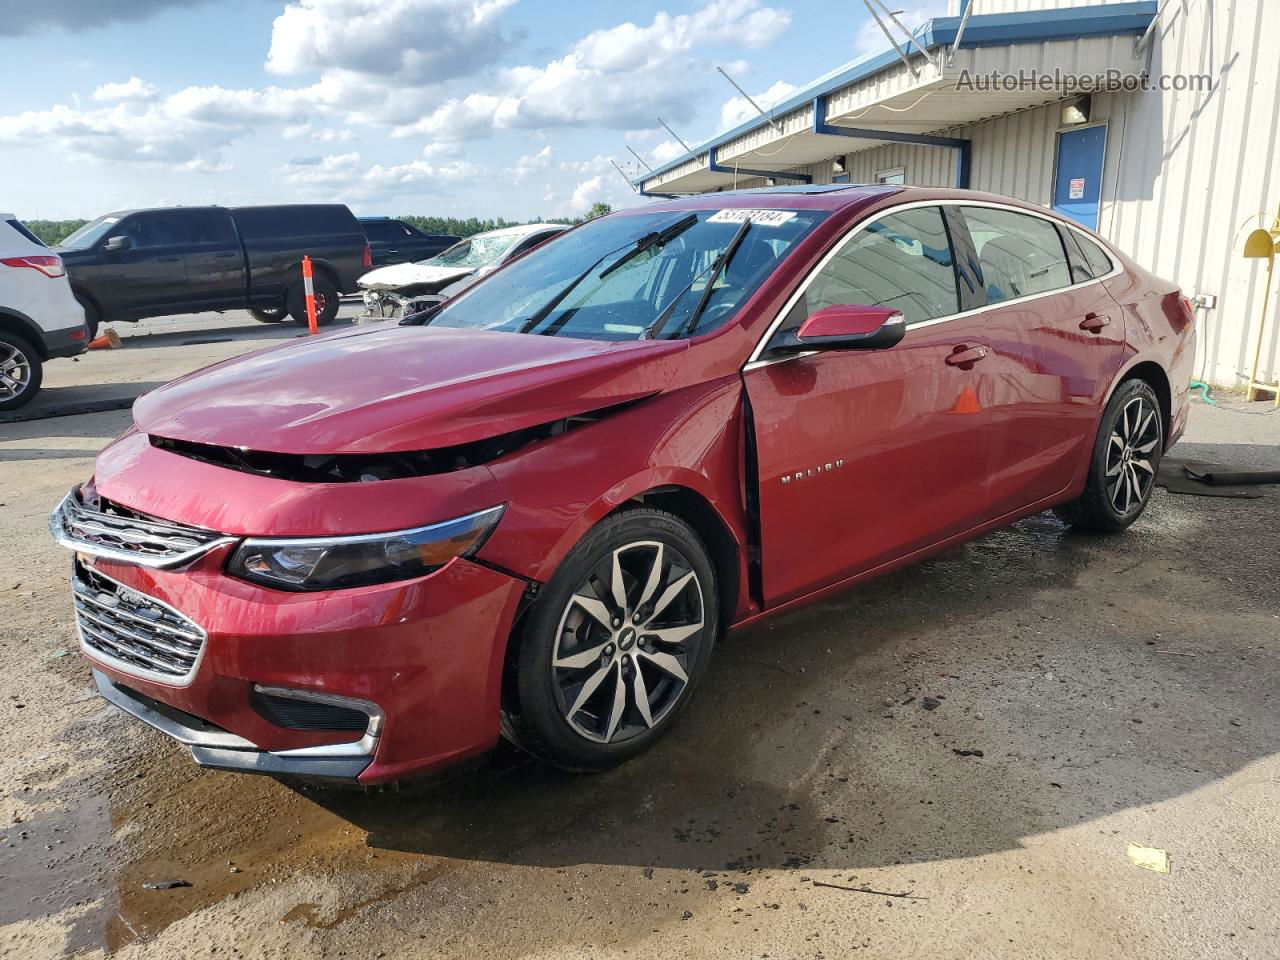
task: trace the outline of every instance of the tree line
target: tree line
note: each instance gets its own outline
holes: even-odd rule
[[[405,215],[397,218],[428,234],[451,235],[465,238],[482,232],[525,224],[547,222],[547,218],[540,217],[527,221],[508,220],[504,218],[464,218]],[[26,227],[46,245],[53,246],[89,221],[82,219],[55,220],[22,220]],[[607,204],[595,202],[586,215],[567,221],[574,225],[612,212],[612,208]]]

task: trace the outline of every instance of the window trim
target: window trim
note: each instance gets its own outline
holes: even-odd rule
[[[852,226],[820,260],[813,266],[780,308],[753,349],[743,367],[744,372],[768,364],[811,355],[814,351],[794,353],[779,358],[761,359],[769,342],[818,273],[828,265],[858,233],[882,217],[905,210],[923,207],[974,207],[998,209],[1038,218],[1056,226],[1063,225],[1091,240],[1101,247],[1112,264],[1112,270],[1102,276],[1048,291],[1023,296],[907,325],[907,331],[965,318],[990,310],[1028,302],[1110,279],[1122,272],[1122,267],[1105,242],[1097,239],[1082,226],[1068,220],[1011,204],[981,200],[941,198],[892,205],[872,212]]]

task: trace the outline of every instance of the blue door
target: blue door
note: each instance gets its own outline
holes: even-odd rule
[[[1077,130],[1062,131],[1058,134],[1056,171],[1053,199],[1054,210],[1093,230],[1097,230],[1105,145],[1106,125],[1096,125]]]

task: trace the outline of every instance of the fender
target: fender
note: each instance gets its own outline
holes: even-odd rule
[[[0,328],[7,328],[30,341],[39,353],[42,360],[48,360],[48,346],[45,333],[30,317],[12,308],[6,307],[0,310]]]

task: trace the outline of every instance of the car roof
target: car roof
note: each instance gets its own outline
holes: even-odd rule
[[[559,223],[534,223],[501,228],[472,235],[476,237],[522,236],[542,231],[556,230],[556,231],[568,229],[568,225]]]

